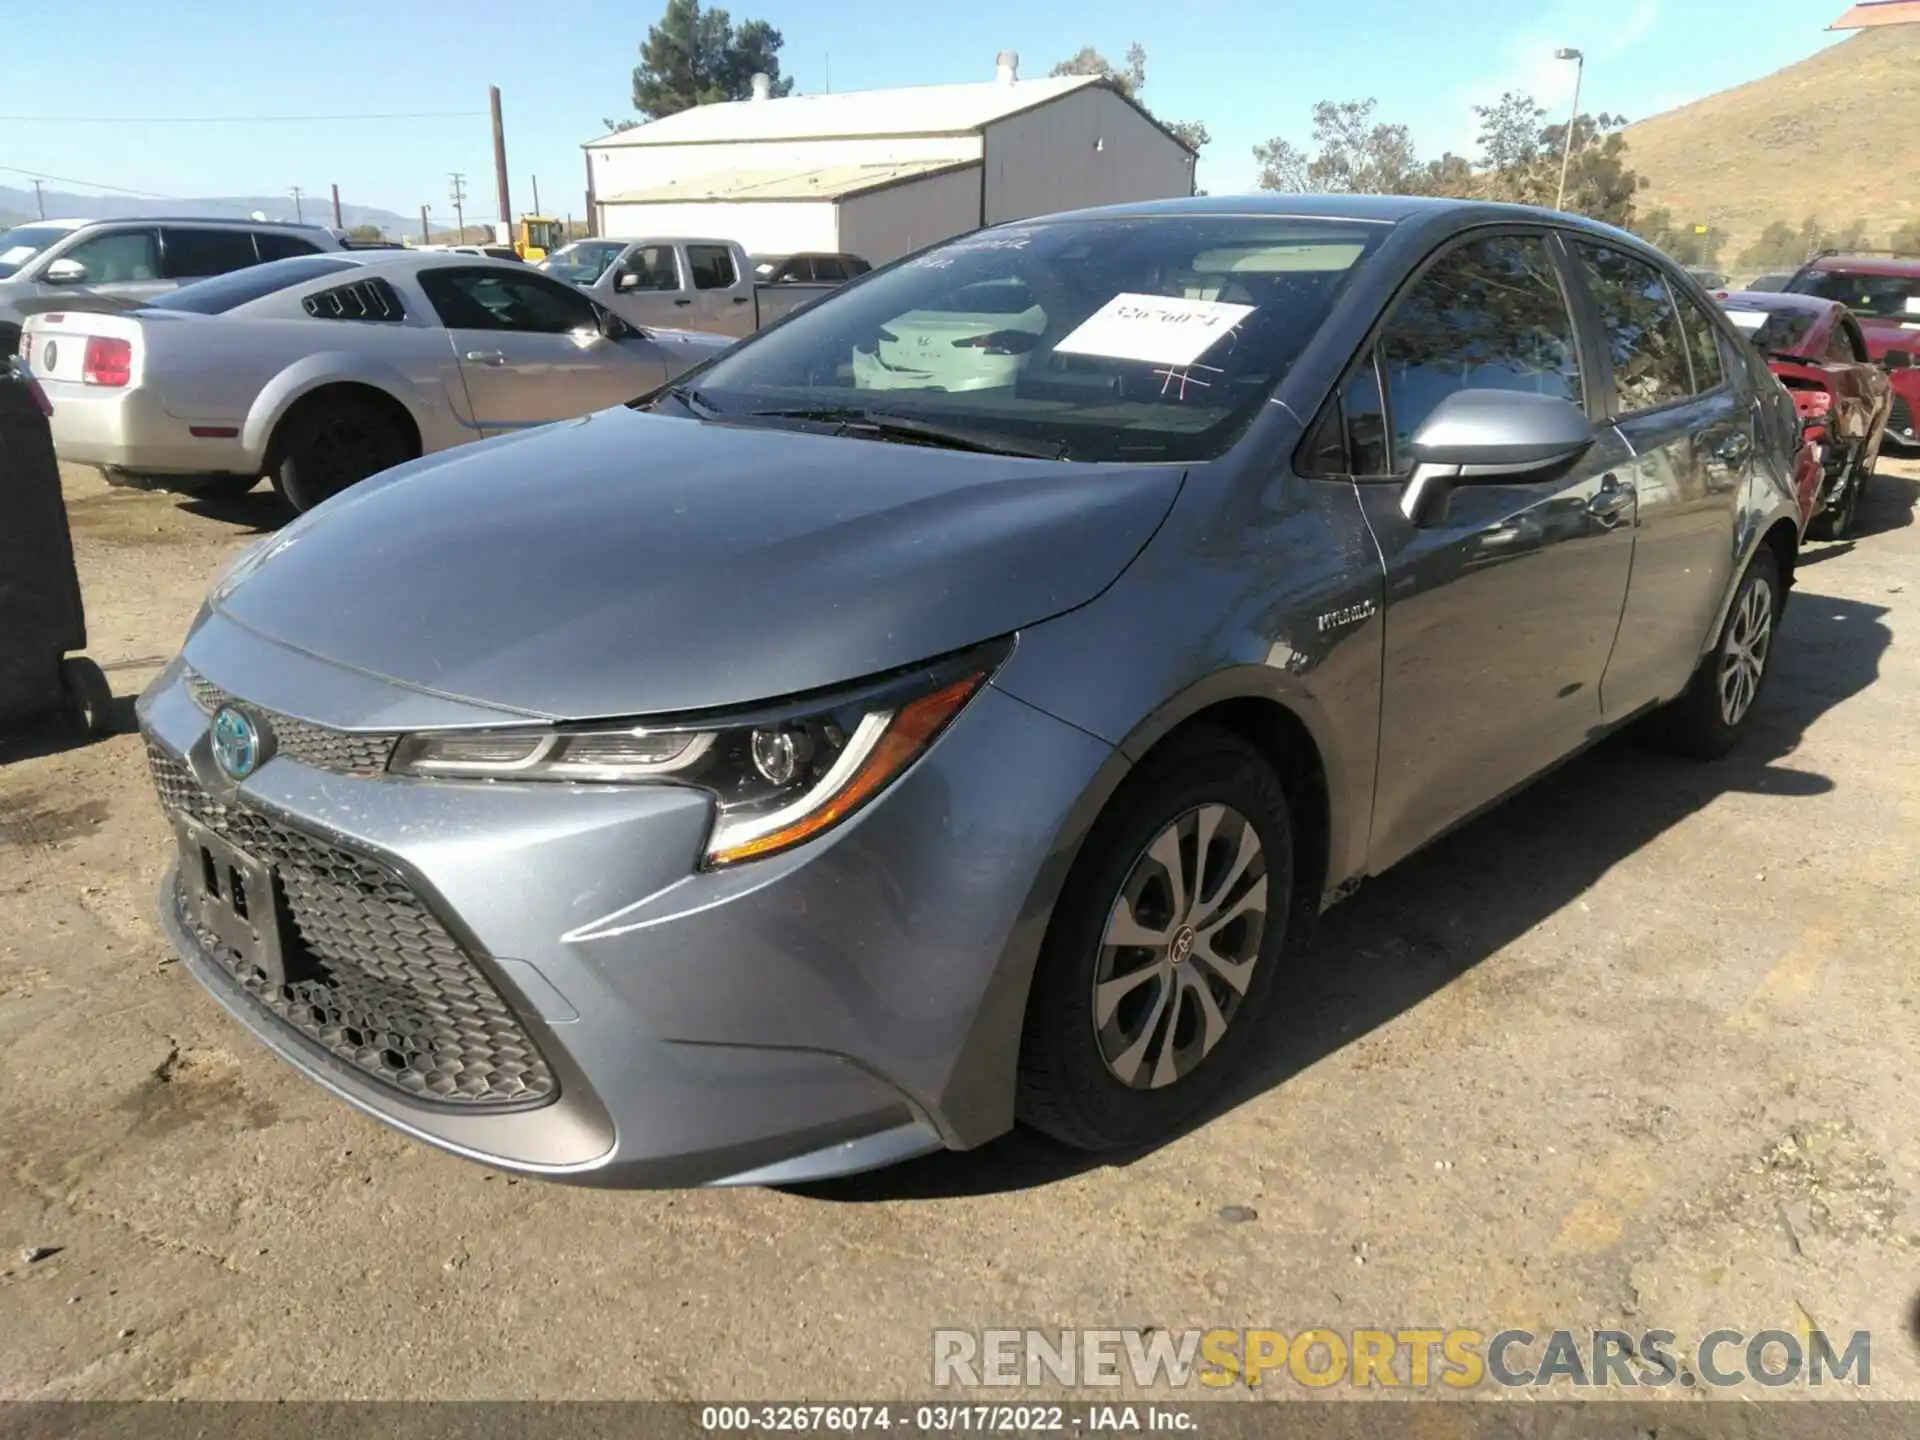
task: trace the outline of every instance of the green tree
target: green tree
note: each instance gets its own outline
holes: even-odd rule
[[[726,9],[702,9],[699,0],[669,0],[660,23],[650,27],[632,76],[632,105],[646,120],[658,119],[698,105],[750,98],[754,74],[767,74],[774,98],[790,94],[793,78],[781,76],[778,54],[784,42],[780,32],[762,20],[749,20],[735,28]],[[616,122],[611,128],[628,128]]]
[[[1258,188],[1287,193],[1374,194],[1424,194],[1429,179],[1420,163],[1410,130],[1403,124],[1389,124],[1374,119],[1378,101],[1370,98],[1364,101],[1320,102],[1314,107],[1313,152],[1309,153],[1278,137],[1254,148],[1254,157],[1261,167]]]
[[[1139,94],[1147,84],[1146,70],[1147,52],[1141,44],[1134,42],[1126,50],[1124,68],[1116,67],[1092,46],[1083,47],[1073,56],[1054,65],[1048,74],[1053,77],[1081,75],[1097,76],[1113,89],[1147,109]],[[1199,121],[1171,121],[1155,116],[1156,121],[1196,154],[1211,140],[1206,124]]]
[[[1740,253],[1736,263],[1740,268],[1758,271],[1777,270],[1800,265],[1806,257],[1805,241],[1800,231],[1784,220],[1770,222],[1757,240]]]
[[[1920,219],[1910,219],[1903,222],[1894,231],[1890,239],[1890,248],[1902,255],[1920,255]]]
[[[1683,265],[1707,268],[1717,268],[1727,240],[1726,235],[1715,226],[1694,223],[1676,224],[1668,208],[1661,207],[1637,218],[1631,227],[1633,231]]]
[[[377,241],[384,238],[384,234],[378,226],[370,224],[362,224],[353,227],[346,232],[349,239],[367,241]]]
[[[1479,138],[1481,167],[1497,176],[1509,177],[1523,174],[1532,168],[1540,156],[1542,141],[1542,123],[1547,112],[1530,95],[1509,91],[1495,105],[1473,107],[1481,123]]]

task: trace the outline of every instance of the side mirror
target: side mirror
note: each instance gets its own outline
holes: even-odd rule
[[[1414,524],[1425,527],[1444,521],[1451,492],[1458,485],[1517,482],[1544,477],[1569,466],[1590,450],[1596,439],[1592,423],[1581,409],[1562,398],[1517,391],[1484,389],[1458,391],[1444,398],[1415,432],[1410,447],[1415,466],[1402,498],[1401,511]]]
[[[603,338],[610,341],[617,341],[639,333],[619,316],[605,309],[598,309],[596,313],[598,334]]]
[[[52,261],[47,267],[42,277],[46,283],[58,285],[79,284],[85,282],[89,274],[84,264],[73,260],[62,258]]]
[[[617,292],[627,292],[640,288],[643,277],[638,273],[629,271],[619,275],[616,280],[615,287]]]
[[[1914,367],[1914,358],[1913,353],[1907,350],[1898,348],[1887,351],[1883,358],[1882,363],[1885,368],[1889,370],[1909,369]]]

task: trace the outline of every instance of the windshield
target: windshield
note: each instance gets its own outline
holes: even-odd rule
[[[304,256],[269,262],[186,285],[145,302],[144,308],[180,311],[202,314],[220,314],[289,287],[333,273],[364,268],[348,260],[318,256]]]
[[[1920,322],[1920,277],[1855,273],[1819,269],[1802,274],[1790,285],[1793,291],[1841,302],[1859,316],[1883,319]]]
[[[15,275],[22,266],[51,245],[73,233],[71,229],[63,227],[24,225],[0,232],[0,279]]]
[[[549,256],[539,267],[556,278],[579,285],[590,285],[596,282],[626,247],[622,241],[582,241],[565,246]]]
[[[786,423],[765,411],[855,411],[965,429],[973,437],[1002,436],[1013,449],[1049,446],[1076,460],[1198,459],[1218,455],[1245,428],[1322,324],[1352,273],[1389,230],[1385,225],[1291,217],[1167,216],[1036,223],[975,232],[823,299],[720,360],[698,378],[698,402],[731,423]]]

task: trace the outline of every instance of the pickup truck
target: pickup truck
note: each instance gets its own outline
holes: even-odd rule
[[[554,253],[536,267],[555,277],[573,284],[631,324],[645,328],[690,329],[743,337],[836,288],[832,283],[756,285],[751,260],[740,245],[723,239],[678,238],[594,238],[577,241]]]

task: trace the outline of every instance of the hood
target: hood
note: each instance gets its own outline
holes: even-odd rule
[[[410,462],[355,488],[291,524],[215,589],[214,608],[245,628],[317,657],[445,696],[562,720],[653,714],[755,703],[864,677],[1010,632],[1082,605],[1115,580],[1161,524],[1181,486],[1180,468],[1064,464],[650,415],[623,408]]]
[[[1920,317],[1908,322],[1887,318],[1874,318],[1854,313],[1861,327],[1871,358],[1879,360],[1891,349],[1920,350]]]

